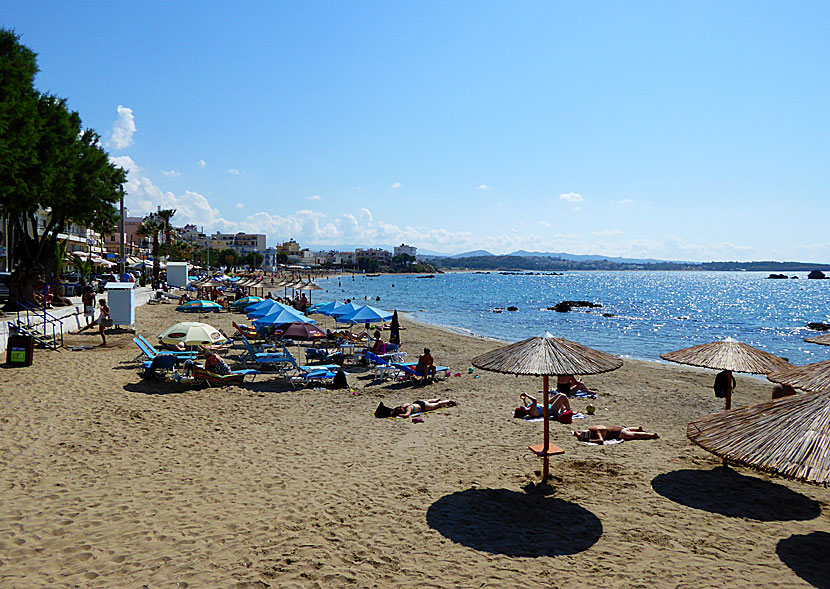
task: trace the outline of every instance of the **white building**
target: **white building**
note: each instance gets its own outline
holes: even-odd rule
[[[413,258],[417,256],[417,247],[411,246],[404,244],[399,245],[401,246],[394,246],[394,256],[398,256],[404,254],[412,256]]]

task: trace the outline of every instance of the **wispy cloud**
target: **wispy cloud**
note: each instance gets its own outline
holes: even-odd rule
[[[480,184],[477,188],[477,190],[487,190],[491,188],[488,185],[484,184]]]
[[[240,175],[241,172],[239,170],[232,168],[227,170],[227,173],[231,175]]]
[[[322,200],[322,196],[320,195],[311,195],[313,196],[309,196],[308,199],[310,201],[318,201]]]
[[[605,229],[601,230],[592,232],[592,235],[599,237],[609,237],[623,234],[622,231],[618,229]]]
[[[237,209],[241,209],[245,207],[245,206],[243,203],[239,202],[237,202],[235,206]]]
[[[402,185],[401,183],[396,181],[390,187],[390,189],[398,189],[402,187]]]
[[[168,170],[170,171],[162,171],[162,174],[167,177],[180,177],[181,173],[177,171],[173,170]]]
[[[118,150],[124,149],[134,144],[133,136],[136,131],[135,121],[132,109],[119,105],[117,108],[118,117],[114,123],[107,146],[113,149]]]
[[[585,201],[581,194],[577,193],[565,193],[560,195],[558,199],[573,203],[581,202]]]
[[[201,159],[202,160],[198,160],[196,164],[198,168],[202,169],[206,168],[206,164],[205,160]]]
[[[617,201],[610,201],[612,205],[623,206],[630,206],[634,204],[634,201],[628,198]]]
[[[546,221],[539,221],[539,224],[545,227],[551,227],[555,226],[551,223]]]

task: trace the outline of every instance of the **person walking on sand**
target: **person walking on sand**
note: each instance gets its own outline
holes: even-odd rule
[[[101,347],[106,347],[107,345],[105,333],[105,328],[112,326],[112,320],[110,317],[110,310],[105,299],[100,299],[101,315],[99,319],[99,333],[102,339]]]

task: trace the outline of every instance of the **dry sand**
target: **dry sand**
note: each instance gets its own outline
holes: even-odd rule
[[[472,357],[497,345],[404,320],[404,348],[414,357],[427,344],[439,362],[462,374],[423,388],[373,381],[353,372],[350,390],[290,390],[279,377],[265,375],[241,387],[188,390],[179,385],[140,381],[130,333],[112,333],[109,348],[37,352],[32,368],[0,369],[2,439],[0,443],[0,587],[409,587],[538,587],[542,586],[689,587],[827,586],[830,582],[828,490],[758,474],[743,468],[723,469],[717,459],[687,442],[684,429],[691,419],[723,407],[712,393],[713,372],[628,360],[619,371],[584,379],[599,392],[596,415],[574,423],[640,425],[660,433],[663,439],[600,447],[581,444],[568,435],[572,427],[554,423],[551,438],[567,452],[551,460],[554,478],[548,491],[536,486],[541,464],[525,448],[542,440],[542,425],[511,418],[519,393],[538,391],[542,380],[467,371]],[[371,414],[380,400],[390,405],[426,397],[452,397],[460,406],[427,414],[423,421],[375,419]],[[184,318],[170,304],[138,308],[138,330],[152,340],[163,328]],[[760,379],[738,376],[736,407],[769,398],[772,385]],[[68,337],[68,345],[97,345],[97,333]],[[232,314],[220,314],[206,320],[229,333]],[[586,401],[574,400],[574,409],[583,411]]]

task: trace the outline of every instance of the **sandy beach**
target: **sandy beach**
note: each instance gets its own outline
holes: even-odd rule
[[[112,333],[104,349],[96,332],[67,336],[67,345],[86,349],[36,352],[33,367],[0,369],[0,468],[0,587],[27,587],[791,587],[830,586],[828,490],[738,468],[722,468],[720,460],[691,444],[684,435],[688,421],[723,408],[712,392],[713,371],[626,360],[621,370],[584,379],[598,393],[596,414],[571,425],[552,424],[552,439],[566,454],[552,458],[550,490],[536,486],[542,464],[525,449],[542,441],[542,424],[511,418],[519,393],[539,391],[542,380],[468,371],[471,358],[499,344],[403,320],[402,345],[413,359],[428,345],[439,364],[452,366],[452,377],[419,389],[403,383],[375,381],[357,370],[348,377],[351,390],[292,390],[281,377],[266,374],[241,387],[196,389],[139,379],[132,333]],[[604,446],[581,445],[569,432],[592,424],[642,425],[662,438]],[[424,415],[423,422],[373,418],[379,400],[390,406],[433,396],[454,398],[460,405]],[[144,305],[137,310],[137,331],[152,341],[161,330],[185,318],[170,305]],[[765,380],[738,375],[734,407],[767,400],[773,385]],[[235,314],[221,313],[204,319],[229,335]],[[575,398],[574,410],[583,411],[588,401]]]

